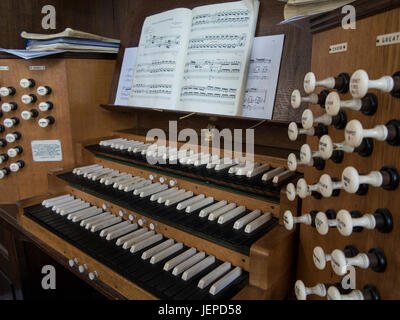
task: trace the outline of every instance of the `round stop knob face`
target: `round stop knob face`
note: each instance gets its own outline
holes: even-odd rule
[[[288,168],[291,171],[296,171],[297,167],[297,159],[295,154],[294,153],[290,153],[292,154],[289,154],[287,162]]]
[[[296,189],[293,183],[289,183],[286,188],[286,194],[289,201],[294,201],[296,197]]]
[[[332,196],[333,190],[333,183],[331,177],[327,174],[325,174],[320,177],[319,185],[319,189],[322,195],[327,198]]]
[[[347,264],[346,258],[343,252],[343,251],[337,249],[333,251],[331,257],[331,264],[333,269],[336,274],[342,276],[346,274]]]
[[[10,112],[12,109],[12,105],[9,103],[3,103],[1,107],[1,109],[5,112]]]
[[[8,156],[12,158],[16,157],[18,154],[18,153],[17,149],[13,148],[11,150],[10,148],[7,152]]]
[[[297,186],[296,190],[299,197],[303,199],[307,197],[309,194],[308,185],[305,179],[302,178],[298,180]]]
[[[304,89],[307,94],[310,94],[314,92],[316,84],[316,78],[314,73],[310,72],[308,73],[307,73],[304,79]]]
[[[11,119],[10,118],[6,118],[3,122],[4,126],[8,128],[12,128],[14,125],[14,121]]]
[[[302,125],[304,129],[308,129],[312,128],[314,121],[314,117],[312,112],[310,109],[306,109],[303,113],[302,116],[302,120],[301,118]]]
[[[300,152],[300,160],[304,163],[310,163],[312,160],[312,151],[309,145],[307,144],[305,144],[301,147]]]
[[[33,100],[33,98],[29,95],[24,95],[21,97],[21,101],[25,104],[28,104],[32,102]]]
[[[293,141],[297,140],[298,134],[298,128],[296,123],[295,122],[291,122],[289,125],[288,130],[288,136],[291,141]]]
[[[313,253],[313,260],[316,267],[320,270],[324,270],[326,266],[327,259],[324,251],[321,247],[318,246],[314,248]]]
[[[341,102],[339,94],[336,92],[331,92],[327,97],[325,103],[325,108],[328,115],[332,116],[336,116],[339,112],[341,107],[340,104]]]
[[[350,92],[353,98],[357,98],[360,99],[364,97],[367,93],[369,88],[369,77],[366,71],[362,70],[357,70],[352,76],[350,82]]]
[[[8,143],[12,143],[16,141],[16,137],[15,134],[14,134],[10,133],[12,134],[7,134],[6,136],[6,140]]]
[[[16,163],[12,163],[10,166],[10,170],[13,172],[16,172],[20,170],[20,165]]]
[[[325,135],[323,136],[322,136],[319,142],[319,151],[321,155],[321,157],[325,160],[327,160],[331,158],[333,154],[333,144],[332,140],[329,135]]]
[[[25,78],[20,80],[20,85],[21,87],[27,89],[25,88],[29,88],[32,84],[30,80]]]
[[[294,109],[298,109],[300,107],[301,103],[301,95],[300,91],[296,89],[296,90],[293,91],[291,97],[291,104]]]
[[[344,188],[348,193],[356,193],[358,189],[360,184],[358,171],[353,167],[346,167],[342,174],[342,180]]]
[[[38,125],[42,128],[44,128],[48,127],[49,123],[49,120],[44,118],[43,118],[38,121]]]
[[[49,90],[44,86],[40,86],[39,88],[38,86],[37,92],[39,95],[43,96],[48,94]]]
[[[336,218],[338,231],[344,236],[350,236],[353,230],[353,225],[352,221],[353,221],[352,217],[349,211],[343,209],[338,212],[338,213]]]
[[[10,95],[10,89],[6,87],[2,87],[1,89],[0,87],[0,95],[5,97]]]
[[[317,230],[319,234],[324,235],[325,235],[328,233],[329,229],[328,219],[325,213],[323,212],[318,212],[318,213],[315,218],[315,225]]]
[[[27,120],[31,119],[32,115],[33,114],[29,111],[24,111],[21,113],[21,117],[23,120]]]
[[[294,220],[292,212],[290,210],[286,210],[283,216],[284,225],[287,230],[292,230],[294,225]]]
[[[352,120],[346,125],[345,132],[345,137],[346,143],[350,146],[355,148],[359,146],[362,142],[363,136],[363,128],[361,122],[357,120]]]
[[[307,295],[306,292],[306,288],[302,280],[297,280],[295,284],[295,293],[297,300],[306,300]]]
[[[39,105],[39,109],[42,111],[48,111],[50,107],[50,105],[46,102],[41,102]]]

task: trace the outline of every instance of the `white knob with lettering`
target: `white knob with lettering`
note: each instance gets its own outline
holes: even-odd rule
[[[332,210],[327,210],[325,214],[325,212],[318,212],[315,218],[315,225],[317,230],[319,234],[324,235],[328,234],[329,228],[336,227],[336,221],[335,216],[336,218],[336,213]]]
[[[326,135],[322,136],[319,142],[319,151],[322,159],[326,160],[331,159],[334,154],[335,151],[342,151],[346,153],[351,153],[355,150],[354,149],[353,147],[347,145],[345,141],[341,143],[334,143],[329,135]],[[342,160],[341,158],[340,163]]]
[[[7,134],[6,137],[6,141],[9,143],[13,143],[21,138],[21,136],[22,136],[20,132],[16,131],[15,132]]]
[[[326,254],[322,248],[318,246],[314,248],[313,253],[313,257],[314,265],[320,270],[324,270],[327,262],[331,261],[331,256],[330,254]]]
[[[11,164],[10,166],[10,170],[13,172],[17,172],[25,166],[25,165],[24,161],[20,160],[19,160],[16,162]]]
[[[304,129],[310,129],[312,128],[314,123],[320,123],[325,125],[328,126],[332,124],[332,116],[331,116],[326,113],[319,117],[315,118],[312,111],[309,109],[307,109],[303,112],[301,121]]]
[[[11,118],[6,118],[3,122],[4,126],[7,128],[11,128],[19,124],[19,119],[17,117],[13,117]]]
[[[45,128],[49,126],[54,124],[55,122],[55,121],[54,117],[50,116],[49,116],[45,118],[41,118],[38,122],[38,123],[41,128]]]
[[[340,181],[333,181],[331,177],[327,174],[325,174],[320,177],[319,184],[319,190],[323,197],[327,198],[331,197],[336,190],[340,190],[344,188],[343,183]]]
[[[15,157],[23,152],[23,148],[21,146],[17,146],[17,147],[9,149],[7,152],[7,153],[10,158],[14,158]]]
[[[297,193],[296,192],[296,188],[294,184],[293,183],[289,183],[286,187],[286,195],[289,201],[294,201],[296,197]]]
[[[15,88],[10,86],[11,87],[1,87],[0,90],[0,95],[4,97],[11,96],[15,95],[16,91]]]
[[[11,111],[15,111],[18,107],[18,106],[15,102],[12,102],[8,103],[3,103],[1,107],[2,111],[7,113]]]
[[[380,300],[380,296],[378,291],[376,287],[371,285],[367,285],[365,286],[364,286],[363,290],[353,290],[349,293],[345,294],[341,294],[339,290],[336,287],[332,286],[328,288],[327,295],[327,299],[330,300]]]
[[[90,272],[88,275],[89,279],[92,281],[98,278],[98,274],[97,271],[92,271],[94,272]]]
[[[49,101],[45,102],[41,102],[39,105],[39,109],[43,112],[48,111],[52,109],[53,109],[53,103]]]
[[[306,300],[308,295],[312,295],[310,294],[316,295],[321,297],[325,297],[327,292],[326,289],[325,285],[321,284],[317,284],[316,286],[309,288],[304,286],[306,285],[301,280],[297,280],[295,284],[295,292],[297,300]]]
[[[302,178],[298,180],[296,188],[296,192],[298,196],[302,199],[304,199],[312,195],[312,192],[318,192],[319,194],[319,185],[318,183],[313,185],[308,185],[305,179],[303,178]]]
[[[363,98],[367,93],[369,89],[377,89],[383,92],[391,92],[394,88],[395,84],[394,80],[392,76],[384,76],[377,80],[370,80],[368,73],[364,70],[358,70],[354,72],[350,80],[350,91],[351,95],[355,98]]]
[[[20,80],[20,86],[23,88],[28,89],[26,88],[31,88],[35,86],[35,81],[32,79],[30,79],[24,78]]]
[[[296,141],[298,137],[298,136],[304,134],[304,135],[313,136],[315,133],[315,129],[313,128],[307,129],[299,129],[296,123],[295,122],[291,122],[288,127],[288,136],[291,141]]]
[[[26,94],[21,97],[21,101],[25,104],[35,103],[37,100],[37,99],[36,95],[32,94],[26,95]]]
[[[26,111],[26,110],[21,113],[21,118],[24,120],[28,120],[32,118],[36,118],[38,115],[38,111],[35,109],[31,109],[30,111]]]
[[[9,175],[11,171],[9,170],[11,169],[5,168],[4,168],[0,170],[0,180],[4,178],[5,176]]]
[[[291,97],[291,104],[294,109],[298,109],[300,107],[301,103],[305,102],[315,104],[319,103],[318,102],[318,96],[317,94],[313,94],[307,97],[302,97],[300,91],[296,89],[296,90],[293,91]]]
[[[333,89],[335,88],[335,84],[336,82],[334,77],[329,77],[323,80],[321,80],[317,81],[317,80],[314,73],[310,72],[305,75],[304,82],[304,89],[307,94],[311,94],[315,89],[318,86],[324,87],[328,89]]]
[[[44,96],[49,94],[53,91],[52,90],[49,86],[41,86],[37,88],[37,93],[42,96]]]
[[[311,225],[313,220],[311,214],[307,213],[297,217],[296,218],[290,210],[286,210],[283,216],[284,225],[287,230],[293,230],[295,224],[300,224]]]

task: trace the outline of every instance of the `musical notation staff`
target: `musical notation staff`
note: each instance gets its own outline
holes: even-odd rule
[[[188,50],[221,49],[235,49],[242,48],[245,46],[247,35],[245,34],[240,35],[234,34],[217,34],[213,35],[207,35],[196,38],[189,39]]]
[[[192,27],[194,28],[199,26],[203,26],[213,24],[224,26],[231,24],[239,25],[248,23],[250,19],[250,14],[249,10],[235,9],[227,10],[219,11],[215,13],[206,13],[194,15],[192,21]]]

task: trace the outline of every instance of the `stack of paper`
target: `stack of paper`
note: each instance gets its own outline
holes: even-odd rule
[[[285,20],[280,23],[287,23],[302,19],[314,15],[319,14],[337,9],[355,1],[356,0],[288,0],[285,6],[284,11],[284,18]]]
[[[45,34],[38,34],[23,32],[21,33],[21,37],[27,39],[26,44],[26,49],[30,51],[42,51],[55,50],[73,52],[89,52],[112,53],[118,53],[120,42],[119,40],[104,37],[67,28],[63,32],[51,35]]]

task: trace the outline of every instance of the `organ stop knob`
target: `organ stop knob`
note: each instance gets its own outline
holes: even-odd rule
[[[31,88],[35,86],[35,81],[32,79],[28,79],[24,78],[20,80],[20,86],[23,88],[28,89],[26,88]]]
[[[393,229],[393,219],[392,215],[389,210],[382,208],[376,210],[373,214],[366,214],[362,215],[358,212],[359,216],[355,218],[352,213],[344,209],[339,211],[336,218],[337,222],[337,228],[343,236],[350,236],[353,231],[360,231],[364,228],[370,230],[376,229],[378,231],[382,233],[390,233]]]
[[[2,111],[6,112],[6,113],[8,112],[17,110],[18,106],[15,102],[12,102],[8,103],[3,103],[1,107]]]
[[[93,281],[94,280],[98,278],[98,274],[97,271],[92,271],[94,272],[90,272],[88,275],[89,279]]]
[[[329,115],[326,113],[319,117],[315,118],[312,111],[309,109],[307,109],[303,112],[301,121],[304,129],[308,129],[312,128],[313,124],[316,123],[322,124],[326,126],[333,125],[337,129],[344,129],[346,125],[347,121],[347,117],[345,113],[343,111],[339,111],[338,115],[333,117]]]
[[[36,109],[32,109],[29,111],[23,111],[21,114],[21,118],[25,120],[28,120],[32,118],[36,118],[38,115],[38,111]]]
[[[37,100],[37,99],[36,95],[32,94],[28,94],[30,95],[24,95],[21,97],[21,101],[25,104],[35,103]]]
[[[337,179],[332,179],[328,174],[324,174],[320,177],[319,184],[319,190],[323,197],[328,198],[334,195],[334,196],[338,196],[341,189],[343,189],[343,184],[341,181],[337,181]]]
[[[23,148],[21,146],[17,146],[17,147],[9,149],[7,152],[8,156],[12,158],[13,158],[22,153],[23,152]]]
[[[308,185],[305,179],[303,178],[302,178],[298,180],[296,188],[296,192],[298,196],[302,199],[304,199],[309,196],[313,195],[314,197],[319,198],[321,197],[319,190],[319,183],[317,183],[313,185]]]
[[[10,128],[14,127],[14,126],[19,124],[19,119],[17,117],[13,117],[11,118],[6,118],[3,122],[3,123],[6,128]]]
[[[298,135],[304,134],[310,136],[316,136],[320,138],[322,136],[327,134],[328,132],[328,128],[324,125],[320,124],[316,127],[308,129],[300,129],[298,128],[296,123],[292,121],[289,125],[288,130],[288,136],[291,141],[296,141],[298,137]]]
[[[362,269],[366,269],[370,268],[376,272],[383,272],[386,270],[387,262],[386,257],[384,253],[381,249],[377,248],[372,248],[366,253],[359,253],[352,257],[347,257],[344,251],[337,249],[334,250],[331,255],[331,262],[332,268],[337,275],[342,276],[347,273],[348,266],[358,267]]]
[[[295,224],[301,224],[310,225],[314,224],[315,215],[317,214],[317,211],[312,211],[309,213],[304,214],[300,216],[296,217],[293,214],[290,210],[286,210],[283,216],[284,225],[287,230],[291,230],[293,229]]]
[[[361,184],[365,184],[370,185],[376,187],[381,187],[387,190],[392,190],[396,189],[399,183],[399,175],[397,169],[391,166],[383,166],[380,171],[373,171],[366,175],[359,175],[358,171],[353,167],[349,167],[345,168],[342,174],[342,180],[345,190],[349,193],[356,193],[359,189]]]
[[[6,168],[4,168],[0,170],[0,179],[2,179],[6,176],[10,174],[11,170],[10,172],[10,169]]]
[[[312,71],[306,74],[304,81],[304,89],[307,94],[313,93],[317,86],[324,87],[328,89],[335,89],[339,92],[344,94],[348,92],[349,88],[350,76],[346,73],[342,73],[337,76],[339,77],[329,77],[323,80],[317,80],[315,75]]]
[[[307,144],[305,144],[301,147],[300,152],[300,158],[302,162],[308,163],[312,163],[312,166],[319,170],[323,170],[325,167],[325,162],[321,157],[320,153],[318,152],[312,151],[310,146]]]
[[[10,166],[10,170],[13,172],[17,172],[25,166],[25,165],[24,161],[20,160],[19,160],[16,162],[11,164]]]
[[[345,137],[347,144],[353,147],[358,147],[362,142],[364,138],[373,138],[379,141],[385,141],[391,145],[400,145],[400,120],[393,120],[389,121],[386,125],[378,125],[371,129],[363,129],[361,122],[357,120],[351,120],[347,125],[345,131]]]
[[[331,254],[329,254],[325,253],[323,249],[318,246],[314,248],[313,253],[313,257],[314,265],[320,270],[324,270],[327,262],[331,261]],[[349,245],[348,247],[347,245],[343,251],[346,257],[353,257],[358,254],[358,251],[356,247]]]
[[[0,95],[4,97],[10,96],[14,96],[16,92],[15,88],[10,86],[11,87],[4,87],[0,88]]]
[[[334,210],[330,209],[325,212],[318,212],[315,218],[315,225],[317,230],[319,234],[324,235],[328,234],[329,228],[336,227],[336,222],[335,217],[336,219],[336,213]]]
[[[51,116],[49,116],[45,118],[41,118],[38,122],[38,123],[41,128],[45,128],[49,126],[54,124],[55,122],[55,118]]]
[[[341,163],[344,157],[344,153],[351,153],[355,152],[359,154],[359,155],[363,157],[367,157],[371,155],[373,150],[373,140],[369,138],[364,138],[359,146],[356,148],[347,145],[346,141],[339,143],[333,143],[329,135],[325,135],[320,138],[319,144],[319,151],[322,159],[326,160],[330,159],[336,163]]]
[[[41,96],[49,95],[52,91],[52,89],[48,86],[41,86],[37,88],[37,93]]]
[[[395,97],[400,97],[400,72],[396,72],[393,76],[384,76],[377,80],[370,80],[368,73],[364,70],[357,70],[352,76],[350,82],[350,89],[351,95],[355,98],[363,98],[367,93],[369,89],[375,89],[379,90],[383,92],[391,93]]]
[[[302,97],[300,91],[296,89],[292,92],[291,99],[291,104],[294,109],[298,109],[301,105],[301,103],[305,102],[313,104],[318,104],[322,107],[325,107],[325,102],[326,98],[330,91],[324,90],[320,92],[322,93],[318,94],[311,94],[310,96],[306,97]]]
[[[354,111],[361,111],[365,115],[369,116],[374,115],[376,111],[378,106],[378,100],[375,94],[369,92],[364,98],[360,99],[356,99],[341,101],[339,94],[335,92],[331,92],[328,96],[325,103],[326,107],[326,111],[328,115],[334,116],[338,115],[342,108],[347,108]]]
[[[9,158],[8,154],[0,154],[0,164],[2,164],[2,163],[7,161]]]
[[[49,101],[45,102],[41,102],[39,105],[39,109],[44,112],[53,109],[53,103]]]
[[[20,132],[16,131],[15,132],[7,134],[6,137],[6,139],[8,143],[12,143],[15,142],[15,141],[20,139],[22,135],[21,134]]]
[[[296,197],[297,194],[295,185],[293,183],[289,183],[286,187],[286,195],[289,201],[294,201]]]
[[[366,285],[363,289],[364,290],[354,290],[347,294],[341,294],[339,290],[336,287],[332,286],[328,288],[327,295],[328,300],[380,300],[380,296],[378,291],[375,286],[370,285]]]

